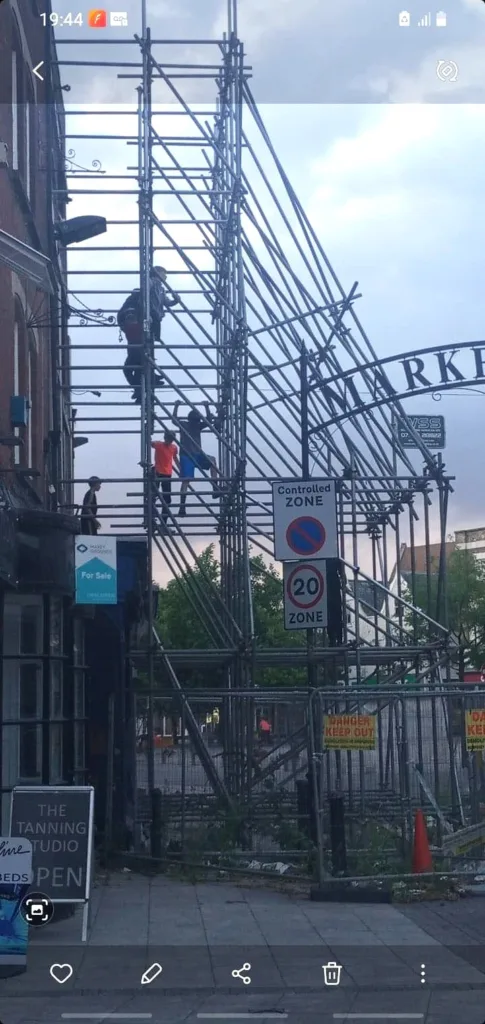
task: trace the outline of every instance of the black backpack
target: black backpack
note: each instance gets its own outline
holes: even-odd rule
[[[135,289],[126,299],[117,314],[117,322],[119,327],[123,328],[127,312],[130,311],[131,313],[135,312],[137,316],[140,316],[140,305],[141,307],[140,298],[141,298],[139,289]]]

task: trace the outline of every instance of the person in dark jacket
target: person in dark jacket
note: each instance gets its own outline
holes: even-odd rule
[[[125,301],[118,313],[118,324],[127,341],[127,357],[124,364],[123,372],[127,381],[133,388],[133,399],[137,404],[141,404],[141,380],[143,365],[143,337],[142,304],[140,289],[135,289]],[[152,336],[154,341],[161,341],[161,322],[167,310],[180,302],[180,297],[174,292],[170,298],[166,287],[167,273],[163,267],[153,267],[150,274],[150,308]],[[161,374],[157,383],[163,382]]]
[[[100,490],[102,482],[100,478],[96,476],[91,476],[88,481],[89,488],[84,497],[81,512],[81,534],[96,536],[100,528],[100,524],[96,518],[98,509],[96,494]]]

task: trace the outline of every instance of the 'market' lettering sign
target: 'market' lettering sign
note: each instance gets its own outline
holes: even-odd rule
[[[32,872],[34,888],[47,894],[52,901],[83,902],[89,897],[92,858],[94,791],[91,787],[20,787],[13,790],[11,810],[11,834],[29,841],[32,846]]]
[[[420,394],[485,383],[485,341],[476,341],[427,348],[370,362],[340,373],[326,376],[323,364],[319,365],[318,376],[309,386],[324,398],[329,415],[320,426],[312,428],[309,433],[317,433],[324,426],[335,424],[358,414],[364,414],[371,409]]]

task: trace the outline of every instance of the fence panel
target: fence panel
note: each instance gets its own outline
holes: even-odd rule
[[[190,702],[207,750],[228,794],[230,807],[216,795],[184,725],[183,712],[174,696],[154,698],[153,775],[161,806],[162,849],[169,855],[199,862],[216,857],[244,860],[305,861],[310,847],[308,812],[302,787],[307,787],[309,738],[307,694],[299,693],[283,697],[263,691],[256,696],[217,694],[191,694]],[[136,698],[136,765],[137,787],[135,842],[137,850],[149,853],[151,845],[152,801],[149,791],[148,759],[151,755],[147,730],[149,698],[139,693]]]
[[[352,877],[407,873],[410,869],[415,811],[424,809],[436,867],[444,870],[455,865],[443,852],[451,833],[478,824],[485,810],[485,693],[444,689],[412,691],[398,688],[389,691],[315,690],[309,700],[307,692],[209,693],[191,694],[191,708],[227,800],[216,793],[185,726],[180,705],[172,695],[153,697],[154,743],[147,741],[148,696],[136,695],[136,769],[137,783],[135,847],[146,853],[153,852],[154,805],[158,816],[158,847],[162,855],[188,864],[253,865],[255,869],[279,862],[280,870],[319,875],[321,881],[340,870]],[[343,813],[345,865],[335,859],[335,808],[339,802]],[[149,790],[148,760],[152,748],[156,805]],[[474,710],[475,723],[466,715]]]
[[[410,868],[415,811],[420,807],[426,814],[429,838],[437,860],[444,868],[450,865],[442,857],[443,837],[454,831],[479,823],[485,805],[485,779],[483,757],[485,746],[485,693],[456,690],[423,690],[416,692],[394,690],[370,694],[362,691],[315,691],[310,701],[311,743],[317,823],[319,873],[321,882],[332,873],[332,832],[331,811],[340,797],[344,818],[346,856],[344,860],[346,873],[354,877],[408,872]]]

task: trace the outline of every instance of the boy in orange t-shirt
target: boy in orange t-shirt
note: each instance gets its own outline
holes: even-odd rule
[[[171,490],[171,486],[174,462],[177,469],[179,468],[178,459],[178,448],[175,442],[176,439],[175,434],[170,431],[165,431],[163,441],[153,441],[151,446],[155,451],[155,474],[157,481],[161,484],[162,507],[162,522],[164,527],[166,527],[172,497]]]

